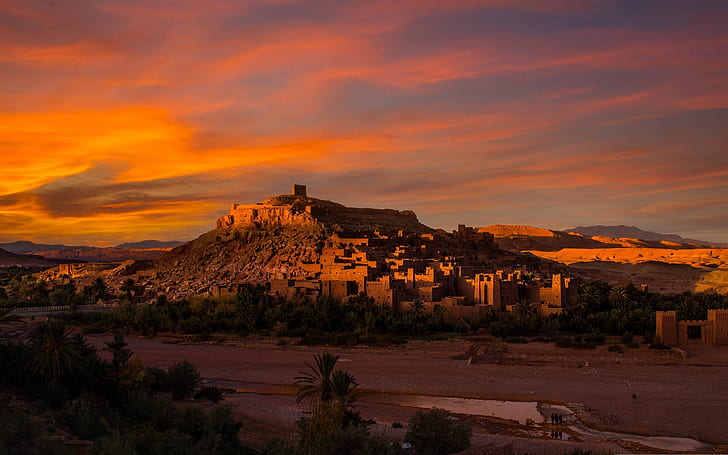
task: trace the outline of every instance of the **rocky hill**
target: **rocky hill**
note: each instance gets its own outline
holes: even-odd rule
[[[49,261],[42,257],[38,256],[13,253],[0,248],[0,267],[51,267],[57,265],[57,263]]]
[[[93,248],[41,250],[31,254],[41,256],[59,262],[65,262],[72,263],[76,262],[107,263],[121,262],[129,260],[138,260],[153,259],[161,256],[165,253],[171,250],[171,248],[148,248],[144,249],[140,248],[120,248],[116,247],[100,248]]]
[[[282,195],[269,198],[257,204],[247,205],[233,204],[228,214],[218,218],[217,229],[242,228],[287,227],[285,226],[297,227],[306,226],[323,228],[330,232],[383,230],[388,232],[402,230],[421,233],[427,233],[435,231],[421,223],[413,211],[400,211],[389,209],[355,208],[329,201],[304,196]]]
[[[148,240],[143,241],[123,243],[115,247],[117,248],[144,249],[170,249],[185,243],[181,241],[170,241]]]
[[[499,247],[506,250],[531,254],[540,258],[569,266],[573,275],[588,280],[602,280],[615,284],[647,284],[651,289],[661,292],[706,291],[728,292],[728,250],[716,247],[708,249],[694,241],[677,236],[652,233],[632,227],[622,226],[611,227],[599,226],[577,228],[578,232],[563,232],[528,226],[510,225],[495,225],[479,228],[479,232],[492,232]]]
[[[492,225],[478,228],[479,232],[488,232],[493,234],[500,248],[511,251],[557,251],[565,249],[643,248],[672,249],[690,249],[703,248],[704,246],[693,243],[672,241],[656,238],[647,239],[622,237],[612,237],[600,235],[587,236],[577,232],[556,231],[537,227],[518,225]]]
[[[45,278],[52,279],[62,272],[72,270],[75,279],[82,282],[100,274],[111,284],[117,284],[132,275],[140,281],[146,280],[170,295],[199,294],[218,284],[222,285],[241,282],[263,282],[278,278],[293,278],[307,275],[305,265],[319,262],[321,248],[336,234],[385,232],[396,234],[399,230],[421,234],[437,232],[419,222],[414,212],[387,209],[353,208],[329,201],[303,196],[283,195],[269,198],[257,204],[245,205],[233,204],[228,214],[222,216],[217,220],[215,229],[170,250],[153,260],[127,261],[115,267],[96,268],[80,266],[46,273]],[[80,252],[75,258],[82,258],[86,252]]]
[[[691,239],[682,237],[676,234],[664,234],[644,230],[634,226],[619,225],[615,226],[596,225],[594,226],[580,226],[566,231],[570,233],[577,233],[585,236],[592,237],[596,236],[614,238],[622,238],[637,239],[645,241],[671,242],[677,244],[690,244],[698,246],[715,246],[724,248],[728,245],[707,241]]]
[[[709,251],[693,245],[663,240],[646,240],[583,235],[527,226],[493,225],[449,234],[421,224],[413,212],[387,209],[354,208],[300,194],[275,196],[256,204],[245,205],[233,204],[228,212],[217,220],[215,229],[168,251],[157,250],[158,257],[142,256],[123,262],[128,256],[118,258],[117,264],[70,266],[46,272],[43,277],[50,279],[63,273],[71,274],[80,284],[99,276],[116,286],[130,277],[172,297],[207,293],[217,286],[228,286],[234,283],[267,282],[273,279],[310,277],[312,268],[321,270],[321,260],[327,246],[341,245],[341,239],[352,239],[343,243],[355,244],[363,233],[374,243],[387,242],[406,247],[407,241],[397,244],[400,232],[406,233],[416,246],[421,238],[440,244],[430,254],[453,257],[448,245],[460,242],[461,249],[454,254],[494,266],[518,267],[525,265],[562,269],[569,265],[574,273],[588,279],[602,279],[615,283],[631,281],[637,284],[670,280],[681,290],[715,289],[721,291],[728,290],[728,261],[725,251]],[[486,250],[478,249],[478,240],[494,248]],[[73,259],[94,259],[81,251]],[[374,249],[372,254],[381,258],[384,252]],[[660,262],[680,267],[659,267]],[[111,254],[121,249],[109,248]],[[493,239],[500,249],[493,247]]]
[[[601,240],[585,237],[579,234],[574,234],[529,226],[517,225],[492,225],[478,228],[478,232],[488,232],[493,234],[496,242],[500,248],[511,251],[524,251],[528,250],[555,251],[565,248],[603,248],[612,246],[617,247],[621,245],[615,243],[611,243],[606,239]]]
[[[39,244],[29,241],[14,241],[16,242],[0,243],[0,248],[12,253],[21,254],[25,254],[51,250],[70,249],[76,250],[79,249],[88,249],[94,247],[86,246],[71,246],[59,244]]]

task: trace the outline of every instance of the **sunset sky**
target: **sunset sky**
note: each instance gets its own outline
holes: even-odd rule
[[[22,240],[102,245],[147,239],[191,239],[210,229],[232,202],[251,203],[289,191],[291,183],[307,184],[309,195],[350,205],[415,210],[423,223],[452,230],[455,225],[524,224],[559,229],[596,224],[624,224],[701,239],[728,242],[728,1],[658,0],[595,1],[427,0],[305,1],[287,0],[77,1],[0,0],[0,241]]]

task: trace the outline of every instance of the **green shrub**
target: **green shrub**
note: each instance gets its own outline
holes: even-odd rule
[[[99,402],[86,393],[83,393],[75,399],[67,404],[59,414],[60,419],[70,428],[74,435],[81,439],[91,440],[109,434],[111,430],[109,425],[106,420],[102,415]]]
[[[192,364],[184,360],[169,367],[167,374],[168,388],[172,393],[173,399],[178,400],[192,396],[195,389],[200,383],[201,378],[199,373]]]
[[[584,337],[584,343],[586,344],[599,345],[603,345],[605,342],[605,336],[602,334],[598,332],[592,332]]]
[[[472,428],[468,423],[456,420],[447,410],[436,408],[426,410],[419,410],[408,420],[407,431],[404,440],[410,442],[418,455],[444,455],[462,451],[470,447],[470,439],[472,435]]]
[[[489,331],[493,336],[501,338],[505,338],[511,336],[517,336],[521,335],[522,329],[516,322],[508,320],[498,320],[492,322],[489,326]]]
[[[608,351],[611,352],[623,353],[624,352],[622,348],[622,347],[617,344],[613,344],[608,347]]]
[[[168,376],[166,371],[158,367],[145,367],[145,380],[150,390],[155,391],[160,391],[167,390],[168,386]]]
[[[207,399],[214,403],[218,403],[223,400],[223,389],[219,388],[215,386],[202,386],[194,395],[194,399]]]

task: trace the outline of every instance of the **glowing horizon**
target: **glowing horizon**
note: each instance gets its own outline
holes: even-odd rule
[[[728,244],[728,32],[728,5],[723,1],[675,2],[669,1],[619,2],[595,0],[523,1],[488,0],[332,2],[283,0],[237,2],[228,0],[53,2],[8,0],[0,5],[0,160],[0,241],[108,245],[148,239],[186,240],[211,229],[231,203],[253,203],[287,191],[291,183],[307,183],[309,195],[350,205],[414,210],[425,225],[450,229],[457,225],[519,224],[558,229],[587,225],[633,225],[648,230]]]

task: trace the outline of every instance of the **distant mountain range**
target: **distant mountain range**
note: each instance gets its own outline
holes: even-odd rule
[[[99,263],[110,263],[123,262],[129,260],[143,260],[156,258],[173,248],[185,242],[171,241],[146,240],[140,242],[126,243],[113,247],[100,247],[54,244],[39,244],[29,241],[18,241],[0,244],[0,266],[11,266],[16,265],[30,267],[48,266],[60,263],[76,263],[80,262]]]
[[[94,247],[86,246],[73,246],[58,244],[39,244],[29,241],[16,241],[14,242],[4,243],[0,244],[0,248],[11,253],[21,254],[25,254],[48,250],[52,250],[71,249],[75,250],[82,249],[90,249]]]
[[[173,248],[182,244],[186,242],[178,241],[168,241],[148,240],[143,241],[127,243],[120,244],[115,247],[118,248],[148,249]]]
[[[0,243],[0,248],[6,251],[19,254],[35,253],[45,251],[72,250],[86,250],[101,249],[100,247],[56,244],[38,244],[31,241],[17,241],[6,243]],[[138,242],[124,243],[112,248],[127,249],[162,249],[173,248],[184,243],[180,241],[169,241],[145,240]]]
[[[615,238],[629,238],[650,241],[665,241],[686,244],[694,244],[708,246],[726,247],[727,245],[708,241],[691,239],[682,237],[676,234],[665,234],[648,231],[643,230],[634,226],[621,225],[615,226],[595,225],[597,226],[579,226],[575,228],[567,230],[567,232],[574,232],[589,237],[597,236]]]

